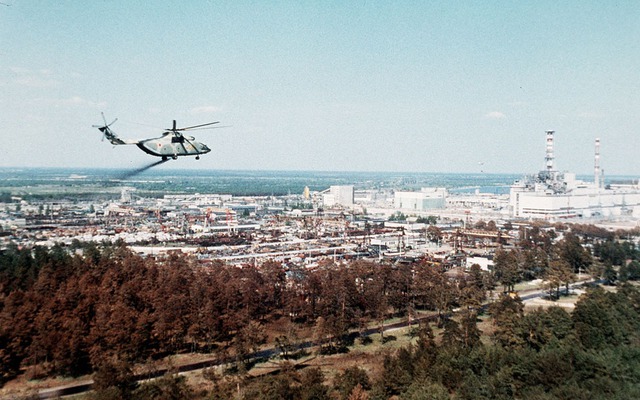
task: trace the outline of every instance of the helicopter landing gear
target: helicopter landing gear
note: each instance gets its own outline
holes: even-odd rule
[[[200,156],[196,156],[195,159],[198,160],[200,159]]]
[[[162,156],[162,161],[167,161],[168,160],[167,156]]]
[[[176,155],[172,156],[173,161],[174,160],[177,160],[178,156]]]

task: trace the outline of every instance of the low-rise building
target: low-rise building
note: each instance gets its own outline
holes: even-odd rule
[[[395,192],[394,201],[396,208],[402,210],[422,211],[430,209],[442,209],[446,207],[447,192],[446,188],[433,188],[422,188],[420,192],[397,191]]]

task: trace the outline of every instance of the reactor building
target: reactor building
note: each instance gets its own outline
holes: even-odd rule
[[[512,216],[518,218],[555,220],[569,218],[640,218],[640,186],[638,182],[629,184],[605,185],[603,173],[600,166],[600,139],[595,139],[594,182],[586,182],[576,179],[576,173],[562,172],[555,169],[554,162],[554,131],[546,131],[546,149],[545,162],[546,168],[536,174],[528,175],[517,181],[510,188],[509,208]]]

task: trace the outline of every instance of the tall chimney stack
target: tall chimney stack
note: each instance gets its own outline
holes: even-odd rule
[[[546,133],[546,154],[545,159],[547,172],[550,172],[554,170],[554,131],[549,129]]]
[[[596,137],[595,142],[595,149],[594,172],[594,183],[596,188],[600,188],[601,186],[600,177],[601,179],[600,162],[600,139]]]

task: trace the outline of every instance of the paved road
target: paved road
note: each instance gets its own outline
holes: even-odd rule
[[[527,290],[523,290],[518,292],[519,296],[522,301],[543,297],[548,295],[549,291],[545,289],[529,289]],[[601,284],[604,282],[601,280],[585,279],[587,280],[578,281],[570,285],[569,284],[569,289],[576,289],[580,288],[583,284]],[[564,292],[564,287],[561,288],[561,293]]]
[[[36,398],[43,399],[51,399],[78,394],[92,390],[93,380],[88,380],[79,383],[52,388],[39,390]],[[172,369],[178,373],[194,371],[230,363],[235,360],[230,357],[225,359],[215,358],[185,365]],[[136,375],[135,378],[137,382],[143,381],[160,377],[169,372],[167,368],[163,368],[150,373]],[[263,359],[269,359],[277,354],[278,350],[275,347],[261,350],[253,354],[252,358]],[[408,326],[408,321],[402,321],[384,325],[384,332]],[[418,318],[412,320],[412,324],[428,321],[433,322],[437,319],[437,315],[431,315]],[[369,336],[373,334],[379,333],[379,328],[370,328],[361,333],[364,336]],[[311,341],[308,341],[301,344],[299,348],[304,349],[312,347],[317,344]]]

